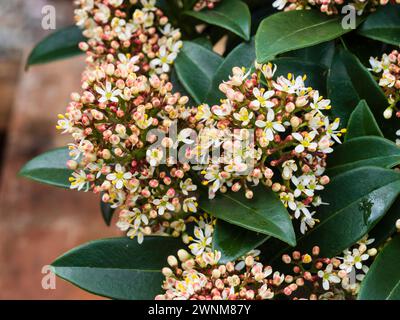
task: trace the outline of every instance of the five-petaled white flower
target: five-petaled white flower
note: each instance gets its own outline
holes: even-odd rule
[[[72,177],[68,178],[71,183],[70,189],[76,189],[79,191],[83,189],[86,185],[86,191],[88,191],[89,186],[89,182],[88,182],[86,173],[82,170],[78,171],[80,172],[74,172],[72,173]]]
[[[310,107],[314,110],[320,113],[321,113],[321,110],[328,110],[331,108],[330,105],[331,101],[327,99],[323,99],[323,97],[319,95],[319,93],[316,89],[314,92],[313,98],[313,102],[310,103]]]
[[[157,206],[158,208],[158,213],[159,215],[163,215],[164,214],[166,210],[171,211],[175,211],[175,207],[174,206],[169,200],[168,195],[167,197],[166,195],[161,198],[163,199],[157,199],[153,200],[153,204]]]
[[[269,99],[276,94],[274,90],[264,91],[263,89],[259,90],[256,86],[253,90],[253,94],[256,99],[251,102],[252,105],[258,108],[261,107],[271,108],[274,107],[274,103],[267,99]]]
[[[125,172],[125,168],[123,167],[119,164],[117,164],[115,168],[115,172],[111,173],[106,176],[106,179],[110,181],[114,184],[117,189],[122,189],[125,184],[126,186],[127,180],[131,180],[132,176],[132,172]]]
[[[275,132],[284,132],[286,128],[282,125],[280,121],[274,121],[275,117],[274,111],[270,108],[267,113],[267,121],[257,120],[256,123],[255,123],[257,127],[262,128],[266,128],[264,129],[266,136],[267,140],[272,141],[273,141]]]
[[[197,190],[197,186],[194,184],[193,183],[191,178],[187,178],[185,181],[181,181],[180,183],[180,187],[184,195],[188,195],[188,192],[192,192]]]
[[[118,96],[122,95],[121,94],[121,90],[118,89],[114,90],[112,89],[112,85],[111,83],[107,81],[106,84],[105,88],[102,88],[98,86],[95,87],[96,92],[100,94],[102,98],[98,99],[100,103],[105,103],[110,101],[116,103],[118,103]]]
[[[242,107],[239,112],[240,113],[234,113],[233,115],[235,119],[243,123],[241,124],[244,126],[246,126],[248,124],[253,117],[255,115],[251,112],[249,113],[248,109],[244,107]]]
[[[309,133],[306,133],[304,138],[302,134],[296,132],[292,133],[293,138],[294,138],[301,143],[300,144],[296,146],[295,150],[298,154],[299,153],[303,152],[306,148],[311,151],[315,151],[317,149],[318,145],[316,142],[312,142],[314,138],[315,138],[317,133],[313,131]]]
[[[194,233],[195,239],[193,239],[193,243],[190,244],[189,247],[192,252],[192,254],[196,256],[200,256],[205,250],[211,247],[212,239],[213,228],[210,224],[205,224],[204,228],[195,227],[194,229]]]
[[[165,73],[169,72],[170,68],[170,65],[173,63],[177,56],[177,53],[175,52],[170,53],[165,46],[161,46],[159,52],[159,57],[155,59],[154,59],[150,62],[150,66],[154,69],[156,69],[157,73]]]
[[[146,152],[146,156],[148,163],[149,161],[150,166],[154,167],[158,166],[163,158],[163,154],[164,155],[162,150],[157,148],[152,148],[154,149],[148,149]]]
[[[321,270],[318,271],[318,275],[321,279],[322,277],[322,285],[325,291],[329,290],[330,284],[331,283],[340,283],[340,278],[336,275],[332,273],[333,267],[333,266],[334,265],[330,264],[326,267],[325,271]]]

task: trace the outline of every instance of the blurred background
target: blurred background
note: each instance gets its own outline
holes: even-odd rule
[[[63,190],[35,183],[17,176],[18,171],[27,161],[43,152],[55,147],[64,146],[68,141],[68,137],[59,135],[55,128],[58,113],[63,113],[68,102],[70,93],[80,89],[80,75],[84,67],[84,55],[74,58],[40,66],[34,66],[25,72],[25,63],[30,51],[37,42],[52,32],[42,28],[42,8],[46,5],[53,5],[56,9],[57,29],[73,24],[73,0],[0,0],[0,173],[0,299],[92,299],[96,297],[84,292],[60,279],[56,279],[56,290],[46,290],[42,288],[42,269],[60,255],[78,245],[91,240],[118,235],[117,229],[113,226],[109,228],[103,223],[99,209],[99,199],[96,195]]]

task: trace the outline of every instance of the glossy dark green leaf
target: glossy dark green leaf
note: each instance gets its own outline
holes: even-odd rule
[[[324,191],[320,194],[323,201],[330,204],[320,206],[315,217],[321,221],[317,225],[304,235],[298,238],[298,247],[305,252],[310,252],[313,246],[318,245],[321,249],[321,255],[329,257],[333,257],[352,245],[368,233],[385,214],[394,202],[400,191],[400,173],[396,172],[392,170],[375,167],[362,167],[341,174],[333,178]]]
[[[396,221],[400,218],[400,198],[398,197],[391,207],[379,223],[371,230],[369,234],[370,238],[375,239],[374,246],[376,247],[383,243],[391,236],[397,231],[396,225]]]
[[[358,137],[367,136],[378,136],[382,137],[383,135],[368,105],[365,100],[362,100],[351,114],[349,119],[347,128],[347,132],[345,136],[345,141],[347,141]]]
[[[269,236],[251,231],[220,220],[218,220],[215,229],[213,236],[213,248],[221,252],[221,262],[226,263],[230,261],[234,261],[260,245],[270,238]]]
[[[115,210],[114,208],[111,208],[111,205],[107,203],[104,203],[101,199],[100,201],[100,207],[103,219],[107,226],[110,226]]]
[[[327,173],[330,177],[350,170],[364,166],[375,166],[385,168],[391,168],[400,163],[400,147],[391,141],[381,137],[373,136],[366,136],[355,138],[335,147],[333,154],[328,159],[328,169]]]
[[[327,84],[328,88],[328,96],[332,102],[332,115],[341,119],[341,126],[346,126],[350,115],[356,107],[361,99],[365,99],[375,115],[380,114],[386,109],[388,103],[386,98],[382,91],[370,73],[361,63],[355,55],[343,48],[339,48],[335,54],[332,65],[329,72]]]
[[[60,149],[55,149],[40,155],[30,161],[23,167],[19,173],[22,176],[38,182],[64,188],[70,188],[70,184],[69,179],[73,171],[68,169],[66,165],[67,161],[70,160],[69,152],[68,148],[58,148]]]
[[[232,32],[246,40],[250,39],[251,18],[250,13],[248,6],[244,2],[237,0],[232,0],[228,1],[224,1],[217,5],[214,9],[210,10],[194,11],[188,11],[184,13],[204,22],[221,27]]]
[[[125,237],[97,240],[83,245],[71,250],[52,263],[55,273],[60,277],[89,292],[102,296],[117,299],[126,299],[139,300],[152,299],[163,290],[161,288],[163,277],[160,270],[167,265],[167,256],[175,254],[183,245],[178,239],[164,237],[146,237],[141,245],[136,241]]]
[[[213,45],[211,41],[208,38],[204,37],[199,37],[194,39],[193,38],[192,42],[196,43],[204,47],[209,50],[213,50]]]
[[[341,18],[336,16],[328,16],[313,10],[306,11],[302,10],[296,11],[282,12],[269,16],[261,22],[256,35],[256,48],[257,60],[260,62],[265,62],[272,59],[277,55],[286,52],[311,46],[334,39],[352,30],[342,28]]]
[[[400,237],[396,236],[386,245],[376,258],[366,276],[362,282],[360,291],[358,297],[359,300],[400,300]]]
[[[309,47],[304,48],[297,50],[291,51],[284,54],[285,57],[291,57],[296,58],[300,60],[310,62],[316,64],[322,65],[326,67],[330,67],[335,51],[335,41],[328,41],[323,43]]]
[[[277,70],[274,77],[282,76],[287,77],[289,72],[297,76],[302,76],[306,75],[307,77],[305,81],[306,85],[315,88],[313,89],[318,89],[321,94],[326,95],[326,81],[328,72],[327,68],[321,65],[310,62],[303,61],[297,58],[278,58],[273,60],[273,63],[277,65]]]
[[[368,16],[368,17],[358,30],[357,29],[358,33],[364,36],[372,39],[377,40],[394,45],[399,46],[400,44],[400,6],[393,4],[394,5],[389,4],[378,8],[376,12]]]
[[[78,46],[80,42],[85,41],[85,39],[82,34],[82,30],[75,26],[70,26],[55,32],[51,34],[36,45],[36,46],[31,52],[27,62],[27,66],[38,64],[45,63],[69,57],[83,53]]]
[[[215,104],[219,102],[220,99],[224,97],[223,93],[218,89],[220,84],[224,81],[227,81],[232,73],[232,67],[240,67],[251,68],[254,64],[255,58],[255,54],[254,39],[250,42],[245,42],[241,44],[231,51],[227,57],[224,60],[216,71],[214,76],[212,82],[206,101],[211,104]]]
[[[175,62],[175,69],[180,82],[198,104],[203,103],[211,86],[214,74],[222,62],[224,60],[219,55],[199,44],[189,41],[185,41],[182,49]]]
[[[214,199],[209,200],[207,194],[203,193],[200,199],[200,207],[208,213],[218,218],[227,222],[252,231],[275,237],[293,246],[297,243],[292,223],[289,215],[286,209],[273,191],[265,187],[259,187],[254,190],[254,197],[250,200],[246,199],[243,192],[234,193],[230,192],[226,193],[218,193]]]

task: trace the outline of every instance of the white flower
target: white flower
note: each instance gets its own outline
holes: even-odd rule
[[[289,79],[286,78],[282,76],[278,77],[277,81],[272,83],[276,90],[289,93],[291,94],[296,93],[306,90],[303,78],[299,75],[296,79],[292,79],[294,75],[290,74],[289,75]]]
[[[158,213],[159,215],[163,215],[166,210],[171,211],[175,211],[175,208],[173,204],[169,202],[169,200],[168,196],[163,196],[163,198],[161,199],[157,199],[153,200],[153,204],[157,206],[158,206]]]
[[[326,135],[330,138],[337,142],[337,143],[341,144],[341,142],[338,136],[341,132],[342,131],[337,131],[338,128],[340,123],[340,119],[338,118],[337,118],[331,123],[329,123],[329,119],[327,116],[324,121],[325,131],[326,129]]]
[[[212,239],[213,228],[210,224],[205,224],[204,228],[200,228],[196,226],[194,229],[194,233],[195,239],[193,239],[193,243],[189,245],[189,247],[193,255],[198,256],[200,256],[207,249],[211,249]]]
[[[320,109],[321,110],[329,110],[331,101],[327,99],[323,99],[323,97],[318,95],[320,94],[319,93],[316,89],[313,96],[313,102],[310,103],[310,105],[312,109],[321,113]]]
[[[272,6],[278,10],[282,10],[286,5],[287,4],[287,0],[275,0],[272,5]]]
[[[334,265],[330,264],[326,267],[325,271],[320,270],[319,272],[318,270],[318,275],[321,279],[322,277],[322,285],[325,291],[329,290],[330,284],[331,283],[340,283],[340,281],[341,281],[339,277],[332,273],[333,267],[333,266]]]
[[[303,210],[303,216],[301,219],[300,230],[302,234],[306,234],[305,233],[308,229],[309,228],[313,228],[317,220],[313,218],[315,212],[309,213],[307,209],[307,211]]]
[[[107,180],[111,181],[114,186],[118,189],[122,189],[125,184],[126,186],[127,180],[128,180],[132,178],[132,174],[129,172],[125,172],[125,168],[123,167],[119,164],[117,164],[115,168],[115,172],[113,173],[108,174],[106,177]]]
[[[213,165],[208,167],[204,177],[207,181],[207,183],[212,182],[214,183],[209,187],[210,195],[215,195],[215,194],[223,184],[224,183],[224,179],[220,177],[220,173],[219,166],[217,165]]]
[[[155,7],[156,1],[157,0],[141,0],[141,3],[143,7],[143,11],[154,11],[158,8]]]
[[[381,79],[380,78],[379,84],[380,86],[385,87],[392,87],[394,86],[396,82],[396,76],[388,72],[384,72]]]
[[[295,161],[296,160],[286,160],[282,165],[283,170],[282,175],[283,179],[288,180],[290,180],[292,176],[293,172],[297,171],[298,169],[297,165]]]
[[[73,131],[74,127],[74,123],[72,118],[68,112],[65,116],[61,114],[58,115],[59,120],[58,120],[56,128],[59,130],[63,130],[62,133],[62,134],[66,133],[70,133]]]
[[[220,105],[214,105],[211,110],[212,110],[213,113],[219,117],[224,117],[231,114],[232,110],[232,106],[230,100],[226,100],[225,102]]]
[[[131,73],[133,73],[139,70],[140,69],[136,64],[139,60],[140,59],[138,55],[131,57],[128,55],[127,55],[120,53],[118,56],[120,63],[118,66],[119,69],[124,72],[125,71]]]
[[[256,62],[255,61],[255,65],[256,69],[260,69],[261,67],[261,71],[266,79],[272,79],[277,69],[277,66],[270,63],[261,65]]]
[[[303,215],[308,217],[312,216],[309,210],[308,211],[308,206],[306,206],[303,202],[299,201],[296,201],[296,207],[294,215],[294,216],[297,220],[301,215],[303,212]]]
[[[256,99],[252,101],[252,105],[259,108],[259,107],[263,107],[270,108],[274,107],[274,103],[268,100],[269,99],[273,96],[274,96],[275,92],[276,91],[272,90],[264,92],[264,90],[259,90],[256,86],[253,90],[253,94]]]
[[[83,189],[86,185],[86,192],[89,188],[89,182],[87,181],[87,177],[86,173],[82,170],[78,171],[80,172],[74,172],[72,173],[72,177],[68,178],[71,183],[70,189],[76,189],[79,191]]]
[[[262,128],[266,128],[264,129],[266,136],[267,140],[272,141],[273,141],[275,132],[284,132],[286,128],[282,125],[280,121],[273,121],[275,117],[274,111],[270,108],[267,113],[267,121],[257,120],[255,123],[256,126]]]
[[[153,148],[155,149],[148,149],[146,152],[146,158],[150,165],[150,166],[154,167],[158,166],[161,162],[163,158],[163,154],[164,155],[162,150],[157,148]]]
[[[188,192],[192,192],[197,190],[197,186],[196,185],[192,183],[192,179],[191,178],[187,178],[185,181],[181,181],[180,184],[180,188],[181,190],[184,195],[188,195]]]
[[[194,142],[194,140],[190,139],[190,136],[196,133],[192,130],[194,129],[186,128],[182,130],[181,130],[178,135],[177,141],[174,146],[176,148],[180,142],[182,142],[187,145],[193,144]]]
[[[150,63],[151,68],[156,70],[157,73],[165,73],[169,72],[170,68],[170,65],[173,64],[173,63],[177,56],[177,53],[175,52],[170,53],[168,52],[166,47],[165,46],[161,46],[159,50],[159,57],[155,59],[153,59]]]
[[[244,107],[242,107],[239,112],[240,113],[234,113],[233,116],[236,120],[242,122],[242,125],[245,126],[248,124],[253,117],[255,115],[251,112],[249,113],[248,109]]]
[[[295,200],[294,199],[294,195],[291,193],[282,192],[281,194],[280,192],[280,200],[281,200],[285,207],[289,207],[291,210],[295,210],[297,209],[297,205]]]
[[[312,131],[314,132],[307,133],[304,138],[300,133],[296,132],[292,133],[293,139],[294,138],[301,143],[300,144],[296,146],[295,150],[298,154],[299,153],[303,152],[306,148],[310,150],[310,151],[314,151],[317,149],[318,145],[316,142],[312,142],[316,135],[316,132]]]
[[[212,113],[209,106],[206,104],[202,104],[204,105],[200,105],[197,109],[197,112],[195,116],[196,120],[205,121],[210,121],[208,120],[212,119]]]
[[[183,202],[183,208],[184,212],[189,212],[193,213],[197,212],[197,204],[196,197],[189,197],[191,198],[186,198]]]
[[[100,103],[105,103],[109,101],[116,103],[119,101],[117,97],[120,96],[121,92],[122,91],[118,89],[114,90],[112,89],[112,85],[111,83],[107,81],[106,83],[106,87],[105,88],[101,88],[97,86],[95,88],[96,92],[100,94],[101,96],[101,98],[99,100]]]
[[[301,177],[292,176],[291,181],[296,187],[295,192],[294,190],[294,195],[296,198],[300,196],[303,192],[306,196],[311,197],[315,194],[314,193],[312,189],[308,187],[310,180],[311,179],[307,176],[299,176]]]

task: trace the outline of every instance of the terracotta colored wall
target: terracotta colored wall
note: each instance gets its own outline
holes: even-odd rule
[[[71,91],[79,90],[80,74],[84,66],[83,56],[42,66],[33,67],[28,72],[24,72],[24,62],[29,51],[34,42],[50,32],[40,29],[40,11],[43,4],[50,3],[56,6],[58,27],[72,23],[72,0],[49,1],[39,0],[0,0],[0,79],[0,133],[3,133],[4,142],[1,146],[2,163],[0,181],[0,299],[88,299],[94,297],[57,278],[56,290],[44,290],[41,285],[43,266],[48,264],[58,256],[77,245],[94,239],[117,235],[116,227],[107,228],[102,221],[98,206],[98,198],[94,195],[62,190],[39,184],[17,177],[17,173],[24,163],[33,157],[53,147],[63,146],[68,139],[58,134],[55,128],[58,113],[63,113]],[[8,33],[3,30],[13,31],[16,38],[12,42],[5,39]],[[2,6],[12,2],[14,6]]]

